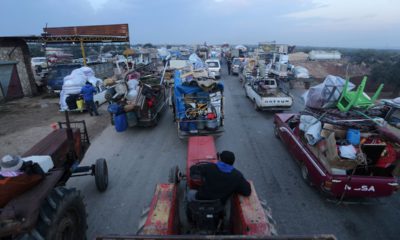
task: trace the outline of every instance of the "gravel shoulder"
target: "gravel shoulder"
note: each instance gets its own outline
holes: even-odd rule
[[[0,156],[7,154],[21,154],[25,152],[52,131],[51,125],[60,121],[65,121],[65,114],[59,111],[58,98],[44,98],[39,96],[37,97],[20,99],[0,104]],[[110,124],[109,115],[106,110],[106,105],[102,105],[99,109],[100,117],[91,117],[87,112],[79,113],[70,113],[71,121],[78,120],[85,120],[88,127],[89,136],[93,140],[97,136]]]

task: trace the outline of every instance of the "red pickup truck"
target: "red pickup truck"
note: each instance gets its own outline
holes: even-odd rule
[[[330,126],[330,130],[335,133],[330,137],[322,138],[322,140],[313,145],[309,144],[300,128],[300,114],[275,114],[274,118],[275,130],[274,128],[275,135],[283,141],[294,158],[300,163],[302,176],[305,180],[330,196],[336,198],[359,198],[380,197],[389,196],[399,189],[398,177],[393,173],[399,169],[398,150],[396,144],[387,140],[384,135],[376,134],[373,130],[368,133],[363,132],[365,129],[360,130],[361,134],[361,141],[354,149],[364,155],[364,163],[357,159],[352,161],[339,156],[337,148],[347,130],[341,126],[336,128],[329,124],[322,122],[322,131],[328,131],[325,127]],[[332,152],[327,152],[329,147],[328,139],[329,139]]]

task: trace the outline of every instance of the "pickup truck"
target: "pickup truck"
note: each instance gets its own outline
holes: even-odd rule
[[[291,107],[293,103],[293,99],[291,95],[282,89],[278,87],[276,80],[271,78],[248,78],[248,81],[244,85],[245,94],[253,103],[255,110],[282,110],[287,109]]]
[[[274,116],[274,122],[275,126],[274,131],[276,137],[280,139],[286,145],[288,150],[300,165],[302,178],[309,184],[314,186],[330,197],[342,199],[355,198],[364,198],[383,197],[388,196],[396,192],[399,188],[399,184],[393,170],[398,168],[397,158],[399,150],[397,145],[387,140],[384,135],[376,134],[376,126],[370,124],[368,128],[364,125],[363,129],[358,129],[361,133],[361,140],[358,145],[354,146],[357,152],[357,158],[352,160],[343,157],[337,150],[346,139],[346,134],[349,128],[328,123],[328,119],[325,114],[317,116],[320,120],[322,124],[322,128],[321,135],[325,136],[320,141],[313,145],[309,144],[303,131],[301,129],[300,114],[285,114],[281,113]],[[353,125],[357,119],[348,119],[348,121],[342,119],[333,121],[342,124],[346,122]],[[364,119],[367,121],[371,119]]]

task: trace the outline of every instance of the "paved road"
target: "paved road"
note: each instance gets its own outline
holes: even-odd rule
[[[249,101],[245,96],[237,77],[229,76],[224,72],[223,78],[226,88],[225,94],[226,98],[225,105],[226,118],[224,135],[216,140],[218,150],[233,150],[237,157],[236,165],[248,179],[253,180],[259,197],[267,202],[276,221],[278,234],[310,234],[333,233],[340,239],[399,239],[400,233],[399,223],[400,213],[399,194],[383,200],[381,205],[337,205],[327,201],[315,190],[305,184],[302,180],[298,166],[286,150],[284,145],[273,136],[273,113],[256,112]],[[96,158],[104,157],[108,160],[110,176],[110,187],[105,193],[97,193],[92,177],[72,179],[68,185],[81,189],[86,198],[89,225],[88,234],[89,240],[99,233],[115,233],[124,234],[135,233],[142,209],[149,204],[156,183],[166,182],[169,168],[177,164],[182,168],[185,163],[187,142],[178,139],[175,125],[172,121],[172,114],[168,112],[156,128],[132,129],[123,133],[116,133],[112,127],[108,127],[93,143],[86,156],[85,163],[92,163]],[[299,97],[302,91],[294,90],[295,100],[294,111],[303,108]]]

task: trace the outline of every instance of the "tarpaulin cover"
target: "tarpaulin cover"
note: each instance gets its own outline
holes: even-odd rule
[[[192,64],[195,70],[197,69],[201,69],[206,68],[206,66],[204,62],[203,62],[201,58],[199,58],[197,54],[194,53],[189,56],[189,60]]]
[[[175,102],[176,110],[175,114],[178,119],[183,119],[185,116],[185,105],[183,97],[184,94],[191,94],[195,93],[204,92],[205,91],[201,88],[197,86],[188,86],[182,85],[182,83],[181,74],[179,70],[176,70],[174,76],[174,86]],[[220,81],[217,85],[218,89],[223,90],[224,86]]]
[[[320,109],[323,108],[327,108],[334,107],[342,92],[346,81],[340,77],[331,75],[328,75],[325,79],[323,83],[317,85],[312,87],[307,91],[302,96],[304,100],[307,107],[316,108]],[[349,82],[348,86],[348,90],[352,90],[355,86],[353,83]]]

